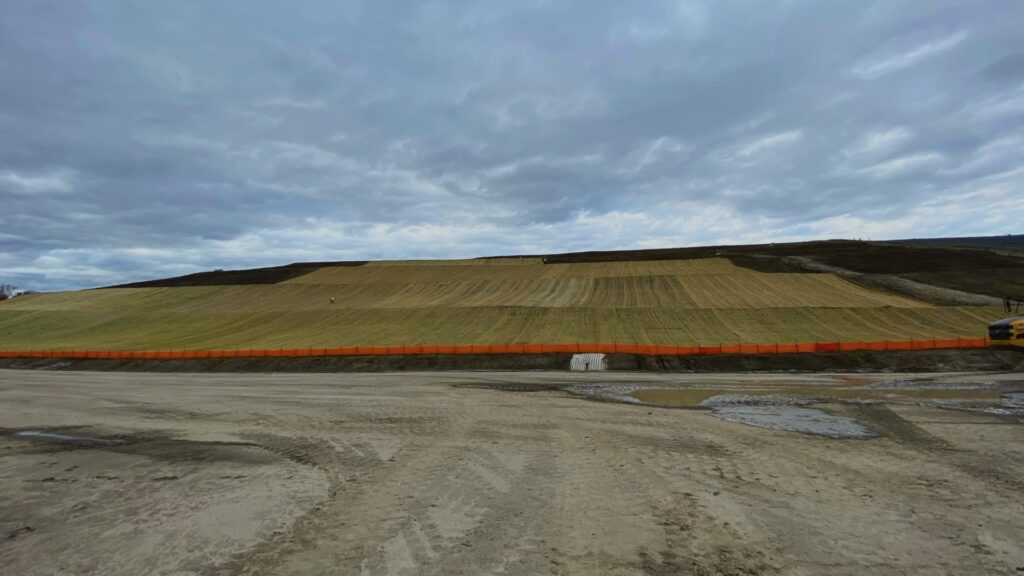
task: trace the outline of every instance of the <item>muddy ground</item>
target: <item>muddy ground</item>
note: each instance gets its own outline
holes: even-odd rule
[[[5,574],[802,574],[1008,574],[1024,568],[1024,373],[860,375],[600,373],[180,374],[0,370],[0,566]],[[871,434],[801,432],[776,425],[789,406],[798,423],[855,423]],[[682,397],[676,407],[645,404],[655,400]]]
[[[0,369],[24,369],[90,371],[202,372],[374,372],[460,370],[556,371],[569,369],[572,354],[551,353],[547,354],[492,354],[289,357],[165,360],[128,360],[29,358],[0,359]],[[728,354],[701,356],[646,356],[630,354],[607,354],[608,369],[616,371],[709,372],[910,372],[987,371],[1024,371],[1024,351],[1017,349],[986,349],[778,354]]]

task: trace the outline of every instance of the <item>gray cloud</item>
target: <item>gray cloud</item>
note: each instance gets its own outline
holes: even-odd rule
[[[213,268],[346,258],[453,257],[526,252],[623,248],[846,236],[875,238],[1019,232],[1024,184],[1024,10],[1017,1],[961,2],[647,2],[333,2],[324,0],[286,7],[277,2],[8,2],[0,26],[0,269],[2,280],[41,290],[82,287]]]

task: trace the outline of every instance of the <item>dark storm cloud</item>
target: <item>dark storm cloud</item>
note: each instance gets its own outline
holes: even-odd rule
[[[0,33],[0,280],[42,289],[87,286],[211,268],[350,258],[435,257],[841,236],[880,237],[1018,232],[1024,210],[1024,36],[1024,11],[1019,2],[807,2],[780,2],[303,2],[287,6],[274,2],[4,2]]]

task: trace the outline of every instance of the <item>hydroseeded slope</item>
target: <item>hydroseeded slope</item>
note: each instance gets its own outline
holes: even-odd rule
[[[868,290],[829,274],[767,274],[741,268],[724,259],[568,264],[545,264],[537,258],[430,262],[379,262],[356,267],[327,267],[280,284],[157,288],[123,288],[31,295],[0,303],[0,349],[75,348],[139,350],[377,345],[613,342],[674,345],[929,338],[983,335],[984,325],[999,315],[998,309],[971,307],[936,307],[907,298]]]

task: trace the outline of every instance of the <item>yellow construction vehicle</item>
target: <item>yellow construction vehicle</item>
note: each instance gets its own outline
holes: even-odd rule
[[[1024,296],[1004,298],[1004,310],[1009,316],[988,325],[990,345],[995,346],[1010,346],[1024,349],[1024,314],[1021,313],[1024,306]]]

